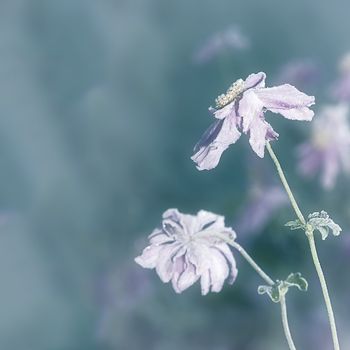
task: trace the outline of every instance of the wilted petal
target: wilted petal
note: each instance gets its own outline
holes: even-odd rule
[[[163,214],[163,225],[166,221],[170,227],[176,226],[176,232],[170,237],[168,233],[169,229],[166,224],[162,226],[161,230],[155,230],[148,238],[155,243],[145,249],[142,255],[135,259],[142,267],[155,268],[161,280],[165,283],[171,281],[174,289],[179,294],[197,281],[201,278],[202,294],[208,293],[211,289],[215,292],[220,291],[225,281],[230,274],[229,283],[232,283],[237,273],[235,261],[231,252],[226,242],[226,238],[230,240],[234,240],[236,236],[235,232],[230,228],[225,226],[224,217],[207,211],[201,210],[196,215],[182,214],[176,209],[170,209]]]
[[[163,215],[163,231],[173,236],[178,235],[188,234],[198,230],[198,221],[195,216],[181,213],[176,209],[171,208],[167,210]]]
[[[253,90],[249,90],[244,93],[242,98],[239,102],[239,110],[238,114],[242,117],[243,131],[245,134],[248,131],[253,121],[257,118],[262,114],[263,106],[262,102],[257,97]]]
[[[183,215],[176,209],[173,208],[169,209],[163,213],[163,217],[162,228],[164,233],[165,233],[171,237],[180,233],[183,232],[184,228],[182,221]]]
[[[271,135],[271,129],[273,133],[273,131],[272,127],[263,119],[259,117],[252,122],[250,129],[250,135],[249,142],[253,150],[260,158],[264,158],[264,152],[268,133],[270,132]]]
[[[286,118],[292,120],[296,120],[311,121],[314,115],[313,111],[306,107],[299,107],[301,108],[296,108],[288,110],[274,109],[270,108],[269,110],[274,113],[278,113],[282,115]]]
[[[214,292],[220,292],[223,286],[225,279],[228,277],[229,273],[228,263],[224,257],[216,248],[212,248],[211,250],[210,248],[210,267],[211,287],[211,291]]]
[[[200,276],[196,274],[195,266],[189,262],[188,262],[186,267],[185,269],[178,279],[177,284],[177,288],[180,293],[192,285],[198,280]]]
[[[261,88],[265,87],[265,83],[266,75],[264,72],[260,72],[258,73],[249,75],[246,79],[245,82],[244,86],[246,91],[247,90],[253,88]]]
[[[218,228],[221,229],[225,227],[224,222],[224,217],[220,215],[217,215],[208,211],[202,210],[200,210],[197,214],[197,216],[199,224],[198,228],[199,230],[212,229]]]
[[[159,245],[152,245],[147,247],[143,250],[143,251],[141,255],[135,258],[135,262],[145,268],[151,268],[149,269],[155,268],[158,260],[159,254],[163,246]]]
[[[274,113],[278,113],[284,116],[285,118],[295,120],[302,120],[311,121],[315,113],[307,107],[309,107],[314,104],[315,100],[314,96],[309,96],[301,92],[293,86],[288,84],[284,84],[276,87],[260,89],[256,89],[255,92],[257,96],[262,102],[265,108],[266,108]]]
[[[220,243],[222,244],[217,244],[216,248],[222,253],[228,262],[230,266],[230,274],[228,282],[229,284],[233,284],[237,276],[238,272],[236,265],[236,262],[233,256],[232,252],[229,247],[224,243]]]
[[[185,268],[185,259],[184,255],[174,258],[173,268],[172,285],[177,294],[182,292],[179,290],[177,282],[178,282],[179,277],[183,272]]]
[[[212,109],[214,117],[217,119],[224,119],[224,118],[232,116],[233,118],[235,115],[235,102],[231,102],[226,106],[220,109],[214,110],[216,109]]]
[[[176,253],[181,247],[178,243],[174,243],[170,244],[162,245],[162,249],[160,250],[156,265],[156,271],[158,274],[161,280],[165,283],[169,282],[171,280],[173,271],[173,258]]]
[[[191,158],[197,165],[197,170],[209,170],[215,168],[219,162],[222,154],[228,147],[231,144],[235,143],[241,135],[236,126],[236,121],[234,117],[230,117],[214,122],[211,126],[205,133],[197,144],[194,149],[195,153]]]
[[[202,295],[206,295],[210,290],[210,288],[211,282],[209,269],[206,269],[206,270],[202,272],[201,277],[200,284],[201,282],[201,293]]]
[[[173,238],[171,237],[162,230],[158,229],[155,229],[149,237],[150,243],[153,245],[158,245],[164,243],[169,242],[173,240]]]

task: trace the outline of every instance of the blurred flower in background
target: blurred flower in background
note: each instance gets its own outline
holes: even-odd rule
[[[350,169],[350,136],[349,113],[349,105],[339,104],[337,105],[327,105],[322,108],[312,124],[312,128],[310,140],[300,145],[297,150],[299,161],[298,165],[300,173],[308,177],[313,177],[320,172],[321,184],[326,189],[330,189],[334,187],[339,172],[342,171],[349,173]]]
[[[247,50],[250,46],[250,40],[245,36],[240,28],[236,25],[232,25],[225,30],[216,33],[211,36],[200,46],[195,50],[193,57],[193,61],[198,64],[203,64],[208,62],[212,60],[221,54],[225,52],[230,52],[234,53],[238,51]]]
[[[249,249],[274,276],[285,275],[291,266],[313,277],[297,237],[275,235],[274,227],[284,219],[276,205],[281,199],[272,181],[276,175],[268,173],[257,186],[260,190],[249,189],[262,172],[260,168],[245,165],[251,154],[260,165],[264,163],[242,143],[233,148],[219,168],[209,173],[198,173],[189,159],[193,142],[199,135],[198,130],[206,127],[206,105],[219,88],[229,86],[233,77],[245,77],[253,71],[265,71],[269,77],[277,77],[279,68],[299,57],[311,57],[322,64],[322,77],[336,81],[333,71],[340,54],[349,48],[348,38],[350,5],[348,1],[295,0],[291,2],[231,0],[204,1],[122,0],[1,0],[0,5],[0,186],[0,275],[2,283],[0,290],[0,348],[14,350],[141,350],[279,350],[284,343],[282,330],[277,326],[280,312],[255,293],[259,278],[247,272],[251,267],[241,264],[240,277],[233,288],[225,284],[221,293],[201,297],[199,282],[178,296],[170,284],[160,283],[155,273],[141,268],[133,262],[135,241],[151,228],[164,209],[175,206],[192,213],[203,207],[239,219],[238,213],[252,213],[251,227],[242,223],[249,233],[260,222],[261,234],[251,236]],[[278,151],[291,183],[303,197],[302,206],[308,208],[316,202],[338,215],[346,232],[350,229],[350,215],[341,215],[350,205],[350,185],[345,181],[324,196],[313,193],[309,184],[300,180],[295,171],[295,162],[289,160],[290,150],[313,124],[299,127],[275,117],[274,126],[282,136],[278,144]],[[337,311],[343,311],[343,319],[339,318],[340,337],[345,349],[349,318],[347,308],[350,287],[342,259],[335,259],[339,242],[323,250]],[[327,343],[308,342],[318,338],[319,329],[310,326],[311,335],[305,329],[305,313],[314,314],[313,303],[319,303],[319,294],[311,288],[308,295],[292,297],[289,301],[291,318],[301,349],[326,348]],[[317,97],[318,103],[326,103],[323,93],[329,88],[320,80]],[[324,323],[323,311],[309,320],[320,319]],[[217,33],[200,43],[210,33]],[[339,77],[345,77],[346,66]]]
[[[339,71],[339,76],[335,83],[331,86],[330,91],[331,96],[337,100],[346,102],[346,101],[350,102],[350,52],[347,52],[341,59],[338,65]]]
[[[288,204],[288,198],[283,188],[279,185],[261,185],[257,183],[252,185],[247,196],[247,199],[242,208],[238,210],[234,226],[237,231],[238,232],[243,235],[254,235],[262,232],[273,217],[278,214],[279,210]]]
[[[319,64],[315,60],[306,58],[304,59],[299,59],[290,61],[286,63],[282,66],[277,74],[276,84],[288,83],[302,89],[307,89],[315,86],[319,81],[322,73]]]

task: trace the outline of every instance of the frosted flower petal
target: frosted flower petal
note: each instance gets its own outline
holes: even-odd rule
[[[195,215],[182,214],[176,209],[169,209],[163,215],[162,228],[154,231],[149,238],[151,243],[135,261],[143,267],[151,269],[155,268],[161,280],[165,283],[171,282],[175,292],[180,293],[200,279],[202,295],[206,295],[209,291],[217,292],[221,290],[226,279],[232,284],[238,273],[234,258],[226,240],[233,241],[237,236],[231,228],[225,226],[223,217],[207,211],[201,210]]]
[[[219,98],[220,102],[219,106],[224,108],[215,109],[210,107],[211,112],[218,121],[214,122],[211,126],[204,134],[194,149],[195,154],[190,158],[196,163],[199,170],[209,170],[215,168],[218,164],[222,154],[229,146],[237,141],[242,132],[249,135],[249,141],[253,150],[259,157],[263,157],[265,146],[267,141],[276,140],[278,136],[270,124],[265,121],[265,112],[269,111],[280,114],[287,119],[311,121],[315,113],[308,108],[314,104],[314,97],[306,95],[291,85],[287,84],[269,88],[265,87],[266,74],[262,72],[258,73],[249,75],[242,85],[244,87],[231,96],[222,94]],[[242,81],[238,80],[232,85],[236,87],[236,83]]]

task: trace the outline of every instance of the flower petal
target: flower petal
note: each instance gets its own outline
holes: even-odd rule
[[[150,239],[150,243],[153,245],[158,245],[169,242],[173,241],[173,238],[169,237],[168,235],[163,233],[158,233],[160,234],[153,235]]]
[[[262,113],[263,109],[263,105],[259,98],[258,98],[253,90],[247,90],[243,95],[239,102],[238,113],[242,118],[242,122],[243,132],[247,133],[253,121],[257,119]]]
[[[157,262],[159,255],[160,252],[163,247],[162,245],[150,245],[144,249],[141,255],[135,258],[135,262],[145,268],[149,268],[151,269],[156,267]]]
[[[199,230],[201,230],[209,228],[219,228],[223,228],[225,227],[224,222],[224,217],[205,210],[200,210],[197,214],[197,218],[199,222]]]
[[[260,72],[258,73],[249,75],[246,79],[245,82],[245,90],[247,90],[253,88],[263,88],[265,85],[266,74],[264,72]]]
[[[200,279],[201,287],[201,293],[202,295],[206,295],[210,290],[211,281],[209,269],[206,269],[201,275],[201,281]]]
[[[266,108],[274,113],[281,113],[285,118],[295,120],[304,120],[309,121],[313,119],[314,112],[307,108],[314,104],[315,100],[314,96],[309,96],[296,89],[293,85],[286,84],[275,87],[258,89],[253,90],[257,96],[262,102],[265,108]]]
[[[289,110],[277,109],[269,108],[270,111],[277,114],[280,114],[286,118],[291,120],[310,121],[313,119],[314,113],[313,111],[306,107],[301,107],[299,108],[294,108]]]
[[[210,260],[210,266],[209,271],[210,269],[211,285],[211,291],[214,292],[220,292],[223,286],[225,279],[228,277],[229,273],[228,263],[227,262],[223,255],[215,248],[211,248],[210,250],[210,254],[208,257]]]
[[[218,109],[211,108],[209,109],[213,114],[216,119],[223,119],[227,117],[234,116],[235,116],[235,101],[232,101],[232,102],[225,106],[225,107]]]
[[[178,285],[177,283],[180,276],[183,272],[185,268],[185,259],[184,255],[183,255],[176,258],[174,258],[173,268],[172,285],[176,293],[181,293],[180,288],[179,290]]]
[[[265,147],[267,140],[274,136],[279,134],[275,133],[270,124],[268,124],[263,118],[259,117],[252,122],[249,130],[250,132],[250,137],[249,142],[253,150],[260,158],[264,158],[264,153]]]
[[[195,266],[189,262],[187,262],[187,266],[185,268],[183,272],[178,279],[177,283],[177,287],[180,293],[192,285],[199,279],[200,275],[196,274]]]
[[[167,245],[162,245],[162,249],[160,250],[156,265],[156,271],[162,281],[165,283],[169,282],[171,280],[173,272],[173,261],[172,259],[176,253],[181,247],[180,243],[175,242],[177,243],[165,244]]]
[[[197,170],[209,170],[215,168],[218,164],[222,154],[228,147],[231,144],[235,143],[241,135],[236,126],[236,121],[235,117],[228,117],[224,119],[215,121],[205,133],[197,144],[194,149],[195,154],[191,158],[197,165]]]
[[[164,233],[168,234],[171,238],[172,236],[180,234],[185,231],[185,229],[182,221],[184,214],[180,213],[178,209],[172,208],[170,209],[169,209],[163,213],[163,219],[162,226]]]
[[[230,249],[227,244],[223,243],[215,245],[217,246],[215,247],[221,252],[228,262],[230,266],[230,274],[228,282],[229,284],[233,284],[237,276],[238,272],[238,270],[236,266],[236,262]]]

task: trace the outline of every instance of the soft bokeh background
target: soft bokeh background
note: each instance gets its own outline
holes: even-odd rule
[[[146,237],[159,222],[162,212],[172,206],[191,214],[202,208],[226,215],[227,224],[236,225],[249,202],[253,183],[279,183],[269,158],[257,160],[244,137],[226,152],[219,167],[211,172],[198,172],[189,158],[194,144],[211,121],[207,109],[217,95],[226,89],[233,80],[261,70],[268,74],[268,84],[273,84],[281,68],[291,60],[310,59],[320,66],[320,75],[316,84],[300,88],[316,96],[318,104],[329,102],[328,87],[336,76],[338,58],[349,49],[349,4],[347,0],[324,1],[176,0],[0,0],[0,271],[0,348],[8,350],[144,349],[151,350],[190,350],[261,350],[286,348],[277,306],[255,292],[261,280],[238,255],[239,273],[236,284],[225,287],[222,293],[201,297],[198,285],[177,296],[169,285],[163,285],[153,271],[143,270],[132,261],[146,243]],[[292,291],[288,297],[290,320],[297,345],[305,349],[330,349],[330,337],[325,310],[315,274],[307,251],[306,240],[301,232],[290,232],[281,225],[294,216],[290,207],[281,205],[262,226],[246,234],[238,232],[239,239],[271,276],[282,279],[291,271],[301,271],[310,282],[308,294]],[[340,175],[334,190],[324,191],[318,181],[309,181],[297,176],[295,146],[309,137],[310,124],[291,122],[272,115],[270,119],[281,137],[274,145],[305,212],[324,208],[343,226],[344,236],[318,244],[337,316],[343,349],[349,348],[350,243],[346,235],[350,225],[350,179]],[[196,48],[214,33],[233,25],[239,26],[252,45],[247,50],[228,50],[205,64],[195,64],[192,58]]]

